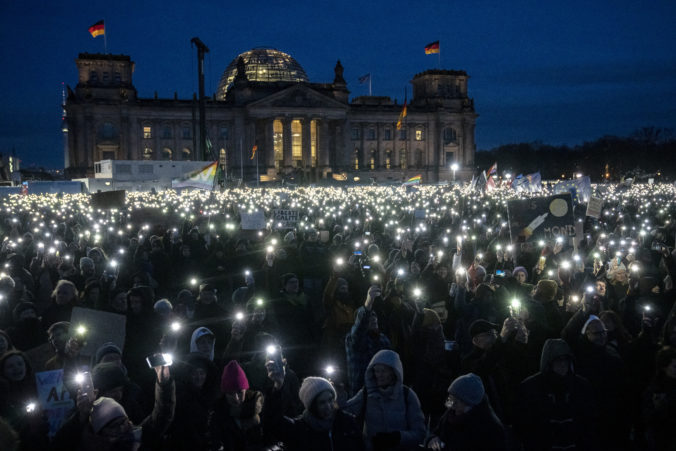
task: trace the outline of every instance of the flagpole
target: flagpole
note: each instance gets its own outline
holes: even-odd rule
[[[372,96],[372,84],[371,86],[372,79],[372,75],[369,75],[369,96]]]
[[[438,60],[439,68],[440,69],[442,69],[441,62],[441,48],[439,44]]]
[[[243,150],[242,137],[240,137],[239,148],[240,146],[240,183],[243,183]]]
[[[104,38],[104,54],[107,54],[107,30],[108,32],[107,28],[106,30],[107,26],[104,18],[104,34],[103,32]]]
[[[256,156],[256,167],[257,183],[257,187],[259,187],[260,178],[259,173],[259,156],[257,151]]]

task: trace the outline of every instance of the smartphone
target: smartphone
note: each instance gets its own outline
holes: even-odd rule
[[[369,265],[363,265],[362,268],[365,269],[371,269],[371,266]]]
[[[358,250],[356,251],[354,251],[353,255],[360,256],[362,256],[362,251]]]
[[[154,368],[162,366],[168,366],[172,365],[173,361],[172,356],[166,353],[156,353],[146,357],[146,361],[149,367],[150,368]]]
[[[505,272],[502,270],[500,270],[496,269],[495,274],[496,276],[500,276],[501,277],[505,275]]]
[[[80,389],[82,393],[86,394],[91,402],[95,401],[95,397],[93,383],[91,373],[86,371],[82,373],[81,372],[82,376],[80,384]]]

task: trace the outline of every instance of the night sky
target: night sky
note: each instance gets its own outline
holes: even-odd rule
[[[476,129],[477,148],[482,151],[505,143],[537,141],[574,145],[609,134],[626,136],[639,127],[649,125],[676,129],[676,4],[673,0],[629,1],[423,1],[221,1],[60,1],[7,0],[0,15],[2,100],[0,104],[0,153],[15,149],[23,164],[57,168],[63,166],[63,149],[60,129],[62,81],[74,88],[78,80],[74,61],[80,52],[104,52],[104,37],[92,38],[87,29],[101,18],[105,20],[109,53],[130,55],[136,66],[133,81],[141,97],[174,97],[188,98],[197,90],[196,53],[189,40],[196,35],[210,48],[205,64],[207,93],[213,95],[225,66],[240,53],[255,47],[273,47],[295,56],[313,82],[332,82],[335,60],[341,59],[351,96],[368,95],[368,85],[359,85],[356,78],[371,72],[373,95],[386,95],[403,102],[404,89],[416,73],[439,66],[437,55],[424,55],[424,45],[440,39],[442,69],[463,69],[470,75],[469,90],[479,116]]]

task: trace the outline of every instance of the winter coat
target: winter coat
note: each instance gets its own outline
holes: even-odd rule
[[[665,377],[660,380],[654,380],[643,394],[642,407],[642,415],[645,426],[646,436],[650,450],[672,450],[676,449],[676,436],[674,432],[676,429],[676,382]]]
[[[284,449],[288,451],[316,451],[320,450],[333,451],[360,451],[364,449],[362,438],[355,417],[343,411],[337,410],[330,430],[322,430],[313,425],[307,418],[311,414],[307,413],[294,419],[285,417],[282,425]]]
[[[392,449],[401,450],[413,449],[423,442],[426,431],[424,418],[417,395],[409,387],[404,388],[403,381],[403,368],[398,354],[389,350],[381,350],[373,357],[367,368],[365,376],[365,385],[345,406],[346,411],[358,417],[363,417],[366,448],[369,451],[373,450],[373,437],[379,433],[400,432],[400,445]],[[396,381],[385,393],[378,387],[373,370],[373,366],[378,364],[387,365],[395,371]],[[366,390],[366,406],[364,406],[364,390]]]
[[[439,420],[439,424],[434,434],[450,449],[457,451],[500,451],[506,449],[506,437],[504,427],[493,411],[487,398],[467,412],[457,417],[449,408]]]
[[[520,386],[516,401],[514,420],[514,426],[522,441],[526,451],[535,451],[555,449],[586,450],[596,449],[596,405],[591,387],[587,380],[573,373],[571,369],[566,377],[555,375],[551,370],[551,363],[559,357],[566,356],[573,360],[573,354],[566,342],[560,339],[550,339],[545,342],[542,353],[539,372],[523,381]]]
[[[263,405],[263,398],[262,393],[247,389],[244,401],[236,412],[228,403],[225,397],[219,399],[209,425],[212,443],[212,449],[227,451],[251,451],[263,449],[264,442],[260,416]]]
[[[379,351],[383,349],[390,349],[390,341],[382,332],[375,335],[368,332],[368,317],[371,313],[362,306],[357,310],[356,319],[350,332],[345,336],[345,341],[348,375],[351,393],[355,393],[364,385],[364,375],[369,364],[374,355]]]

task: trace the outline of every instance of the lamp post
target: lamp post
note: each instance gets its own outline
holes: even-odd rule
[[[459,167],[457,163],[452,163],[451,165],[452,175],[452,179],[454,183],[456,179],[456,171],[457,171]]]

